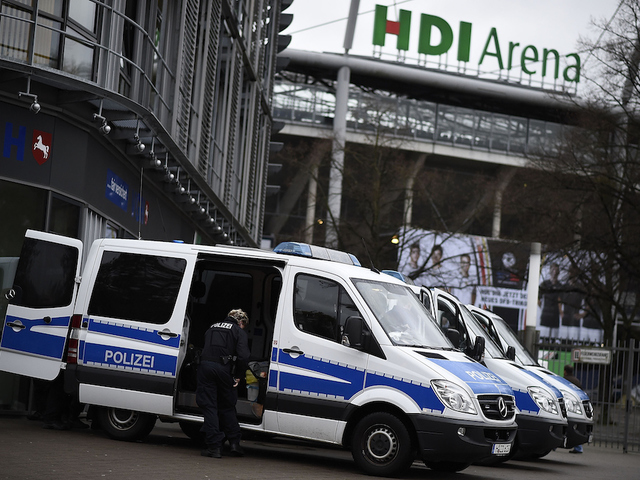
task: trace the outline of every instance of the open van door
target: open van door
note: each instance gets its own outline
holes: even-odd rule
[[[47,380],[54,380],[62,367],[69,325],[74,306],[79,280],[80,261],[82,254],[82,241],[75,239],[27,229],[12,288],[5,294],[9,302],[0,339],[0,370]]]

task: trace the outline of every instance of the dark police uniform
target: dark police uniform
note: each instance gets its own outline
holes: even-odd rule
[[[202,430],[205,434],[206,443],[209,450],[220,448],[225,436],[232,447],[232,452],[238,452],[233,448],[238,448],[241,434],[236,415],[235,407],[237,400],[237,391],[234,387],[234,368],[237,377],[247,369],[246,364],[250,354],[246,333],[242,329],[234,318],[228,316],[224,321],[213,324],[205,334],[205,340],[197,375],[197,381],[196,402],[202,410],[204,415],[204,423]]]

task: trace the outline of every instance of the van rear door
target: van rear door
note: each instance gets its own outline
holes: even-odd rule
[[[69,326],[79,281],[80,260],[82,255],[82,241],[53,234],[27,230],[12,287],[7,293],[8,304],[0,342],[0,370],[47,380],[55,379],[62,367]]]

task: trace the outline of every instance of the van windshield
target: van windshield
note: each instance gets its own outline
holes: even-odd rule
[[[538,364],[527,350],[522,345],[507,323],[501,318],[496,318],[492,320],[493,324],[506,345],[514,346],[516,353],[516,361],[520,364],[526,366],[537,366]]]
[[[464,305],[460,305],[461,314],[465,324],[472,337],[470,340],[475,341],[476,338],[481,336],[485,338],[485,355],[491,358],[506,358],[500,347],[496,344],[491,336],[487,334],[487,333],[480,323]]]
[[[390,283],[358,279],[353,279],[354,284],[391,340],[395,345],[438,348],[455,349],[451,343],[437,326],[432,316],[408,287]]]

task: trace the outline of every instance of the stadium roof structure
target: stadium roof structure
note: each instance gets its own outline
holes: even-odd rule
[[[526,85],[525,80],[517,81],[512,79],[494,80],[398,62],[392,62],[375,58],[331,53],[323,53],[289,49],[282,54],[291,60],[284,70],[320,79],[335,80],[338,70],[345,65],[350,68],[350,83],[366,89],[382,90],[411,98],[511,115],[516,115],[548,121],[563,123],[571,123],[571,116],[582,104],[580,97],[562,90],[560,85],[558,90],[543,89]]]

